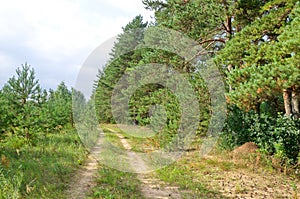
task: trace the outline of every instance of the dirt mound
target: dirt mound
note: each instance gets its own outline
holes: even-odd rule
[[[240,155],[244,154],[255,153],[257,151],[258,147],[254,142],[248,142],[238,147],[231,152],[235,155],[242,154]]]

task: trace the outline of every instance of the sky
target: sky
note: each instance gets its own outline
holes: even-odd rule
[[[117,0],[28,0],[24,1],[16,0],[12,0],[8,1],[0,0],[0,87],[1,89],[8,79],[14,75],[16,69],[26,62],[34,68],[36,75],[42,88],[48,89],[50,88],[55,89],[60,82],[64,81],[69,88],[74,86],[78,75],[84,62],[93,51],[95,49],[106,41],[122,32],[122,28],[136,16],[140,14],[143,16],[145,21],[150,21],[153,14],[149,11],[145,10],[141,0],[129,0],[125,1]]]

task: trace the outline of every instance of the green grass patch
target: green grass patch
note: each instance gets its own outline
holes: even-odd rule
[[[216,184],[212,184],[213,179],[220,179],[224,177],[224,172],[240,168],[239,166],[229,161],[217,159],[213,158],[214,159],[206,158],[202,157],[196,150],[195,152],[190,152],[185,155],[177,161],[157,171],[158,177],[162,180],[180,187],[184,198],[226,198],[219,191],[219,186]]]
[[[157,150],[159,149],[159,145],[157,141],[154,138],[150,137],[140,137],[136,136],[139,135],[143,134],[138,132],[143,130],[147,131],[146,128],[142,128],[140,127],[136,128],[129,126],[122,125],[122,126],[126,131],[127,132],[123,132],[117,125],[107,124],[101,124],[102,129],[104,129],[105,134],[109,136],[110,136],[111,132],[107,129],[111,129],[117,132],[123,136],[128,142],[131,146],[132,148],[131,150],[135,152],[139,152],[148,153],[152,151]],[[118,144],[118,140],[112,140],[114,144]],[[134,132],[132,134],[131,131],[129,131],[133,129],[135,129]]]
[[[25,144],[17,149],[13,147],[15,139],[7,138],[4,142],[0,143],[0,152],[2,159],[0,166],[0,178],[5,179],[5,181],[0,181],[0,198],[26,198],[30,199],[43,198],[66,198],[65,192],[68,187],[67,185],[72,174],[85,159],[86,151],[82,145],[75,129],[69,129],[53,134],[45,134],[38,137],[34,142],[34,144]]]
[[[110,131],[106,129],[103,129],[103,131],[105,134],[105,140],[107,141],[116,147],[123,148],[123,146],[121,142],[119,137],[113,132]]]
[[[121,199],[126,198],[131,199],[142,199],[143,197],[140,191],[140,182],[137,178],[137,175],[133,173],[123,172],[107,167],[104,166],[99,170],[98,175],[97,182],[97,186],[95,186],[93,190],[93,194],[89,197],[87,198],[94,198],[117,199]]]
[[[176,184],[174,185],[179,186],[182,191],[182,194],[184,198],[222,198],[218,191],[209,186],[208,184],[209,183],[202,180],[201,177],[195,175],[195,172],[186,165],[179,162],[170,165],[157,171],[158,177],[162,180],[171,184]],[[184,191],[187,190],[189,191]]]

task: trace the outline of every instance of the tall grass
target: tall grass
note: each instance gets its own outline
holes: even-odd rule
[[[74,129],[68,129],[55,133],[51,133],[40,135],[31,143],[16,147],[14,142],[19,142],[15,139],[8,138],[0,143],[0,155],[2,159],[0,167],[0,199],[5,198],[35,198],[65,198],[65,192],[68,187],[68,183],[73,173],[85,157],[86,151],[82,145],[78,136]]]

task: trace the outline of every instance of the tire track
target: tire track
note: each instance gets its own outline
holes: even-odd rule
[[[180,193],[178,189],[178,187],[172,186],[171,186],[160,180],[154,177],[154,173],[142,173],[143,171],[147,171],[148,166],[147,165],[138,154],[132,151],[132,147],[131,146],[125,138],[125,137],[118,132],[112,129],[108,128],[105,128],[118,136],[123,146],[126,150],[130,165],[133,170],[137,175],[138,180],[141,182],[141,191],[143,195],[146,199],[180,199],[182,198]]]
[[[95,179],[99,166],[98,160],[94,157],[98,154],[99,154],[101,150],[101,146],[104,135],[105,134],[101,133],[95,145],[90,152],[90,153],[85,161],[84,166],[81,167],[77,172],[74,178],[70,184],[69,185],[70,188],[67,192],[67,198],[74,199],[84,199],[90,192],[91,194],[91,190],[96,184]]]

